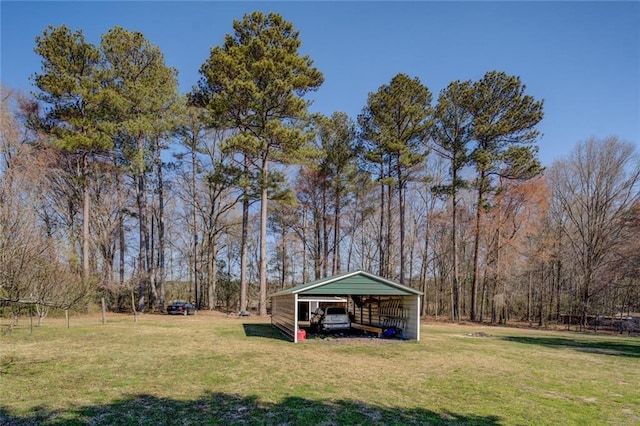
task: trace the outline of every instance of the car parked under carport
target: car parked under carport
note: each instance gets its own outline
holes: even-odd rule
[[[310,319],[310,325],[312,330],[324,332],[351,330],[351,322],[346,306],[329,306],[324,309],[318,308]]]

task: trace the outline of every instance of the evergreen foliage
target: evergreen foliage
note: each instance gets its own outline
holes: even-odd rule
[[[212,48],[209,57],[200,69],[202,77],[192,95],[192,103],[208,108],[217,126],[237,129],[238,133],[227,142],[228,148],[242,153],[248,163],[260,170],[261,204],[260,297],[259,306],[260,314],[266,314],[267,283],[266,252],[269,163],[273,161],[287,164],[301,162],[315,153],[310,143],[312,135],[302,126],[307,113],[307,102],[302,98],[308,91],[317,89],[323,83],[323,76],[313,65],[312,58],[298,54],[300,45],[299,32],[279,15],[274,13],[266,15],[260,12],[253,12],[233,22],[234,33],[226,35],[223,45]]]
[[[476,81],[454,81],[440,91],[437,101],[420,79],[400,72],[369,94],[357,120],[342,112],[310,115],[308,95],[322,86],[324,78],[310,57],[301,53],[301,33],[277,13],[252,12],[233,22],[231,32],[209,51],[194,89],[183,97],[178,94],[177,71],[166,64],[162,51],[141,33],[116,26],[103,34],[98,45],[86,40],[83,32],[50,25],[35,40],[35,52],[41,57],[41,70],[33,75],[34,99],[3,102],[0,158],[0,282],[0,303],[18,303],[27,294],[42,298],[41,307],[105,297],[108,309],[124,311],[163,310],[167,294],[188,298],[200,308],[267,312],[269,294],[277,289],[349,270],[362,269],[422,290],[422,314],[496,322],[520,319],[541,324],[562,319],[562,313],[578,313],[584,327],[595,314],[617,315],[640,307],[636,264],[638,189],[634,150],[613,138],[580,144],[571,158],[545,171],[538,158],[539,125],[544,115],[544,102],[530,94],[519,77],[492,70]],[[625,178],[624,191],[608,196]],[[63,277],[69,286],[56,285],[56,277]]]

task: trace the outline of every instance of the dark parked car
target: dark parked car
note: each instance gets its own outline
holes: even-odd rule
[[[196,308],[191,303],[182,301],[177,301],[170,304],[167,308],[167,314],[186,315],[194,315],[196,312]]]

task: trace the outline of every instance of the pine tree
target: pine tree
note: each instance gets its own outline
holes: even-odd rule
[[[224,45],[211,48],[210,56],[202,66],[200,72],[202,76],[192,96],[193,102],[208,108],[221,127],[235,128],[239,133],[229,140],[229,147],[243,153],[252,167],[258,168],[261,191],[261,220],[259,314],[266,315],[267,271],[266,243],[269,169],[271,162],[286,163],[300,162],[313,153],[310,149],[311,135],[305,132],[301,124],[307,113],[307,103],[302,97],[309,91],[317,89],[323,82],[323,75],[314,66],[310,56],[301,56],[298,51],[301,44],[298,31],[278,14],[272,13],[266,15],[260,12],[254,12],[233,23],[234,33],[225,35]]]

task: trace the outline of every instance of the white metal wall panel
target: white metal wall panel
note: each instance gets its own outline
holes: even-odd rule
[[[289,295],[285,295],[274,297],[272,299],[272,311],[271,320],[272,324],[278,328],[295,341],[296,339],[297,328],[295,295],[291,294]]]
[[[405,327],[403,330],[403,338],[407,339],[416,340],[420,340],[420,296],[415,296],[403,296],[403,302],[404,314],[406,317],[406,322]]]

